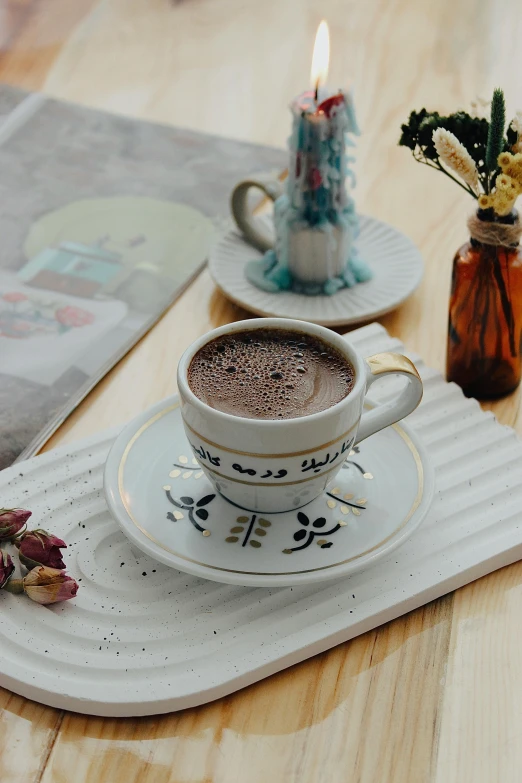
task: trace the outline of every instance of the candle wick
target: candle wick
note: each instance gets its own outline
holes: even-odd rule
[[[314,95],[314,99],[317,104],[318,101],[318,97],[319,83],[319,79],[317,79],[315,89]]]

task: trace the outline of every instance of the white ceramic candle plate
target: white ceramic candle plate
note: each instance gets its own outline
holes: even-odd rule
[[[107,459],[104,484],[109,509],[124,532],[142,551],[166,565],[206,579],[245,586],[276,587],[314,583],[344,577],[387,555],[411,534],[426,514],[433,495],[434,484],[431,464],[418,438],[405,426],[396,425],[377,433],[351,452],[332,487],[323,495],[300,509],[280,514],[255,514],[241,509],[219,495],[200,469],[192,453],[183,429],[177,396],[161,402],[132,421],[118,437]]]
[[[415,532],[390,555],[345,578],[325,583],[282,588],[253,588],[216,583],[172,569],[147,556],[123,534],[107,509],[102,486],[104,464],[118,432],[105,432],[20,463],[0,473],[0,491],[3,506],[25,506],[33,511],[34,526],[44,526],[66,540],[65,558],[68,571],[80,584],[76,599],[51,607],[42,607],[25,598],[0,591],[0,685],[26,697],[57,708],[104,716],[154,715],[195,706],[226,695],[391,620],[522,556],[522,527],[519,520],[522,503],[522,445],[513,430],[499,425],[496,419],[412,355],[424,382],[424,400],[407,422],[423,444],[435,468],[436,491],[428,513]],[[362,355],[404,348],[376,324],[351,332],[350,339]],[[379,395],[376,384],[371,391],[381,402],[395,394],[390,380]]]
[[[244,274],[244,266],[249,260],[262,258],[262,254],[248,243],[237,230],[229,231],[211,250],[209,258],[209,271],[217,287],[232,301],[257,315],[296,318],[327,326],[349,325],[369,321],[396,308],[414,292],[420,283],[423,275],[423,262],[421,254],[410,239],[393,227],[372,217],[360,215],[360,234],[357,241],[360,256],[366,260],[373,273],[373,279],[350,288],[342,289],[331,296],[322,295],[312,296],[285,291],[274,293],[262,291],[247,280]],[[272,217],[262,216],[257,219],[267,227],[272,227]]]

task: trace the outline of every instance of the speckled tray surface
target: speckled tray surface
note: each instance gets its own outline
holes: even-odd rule
[[[4,592],[0,593],[2,620],[0,628],[1,685],[29,698],[56,707],[103,716],[132,716],[164,713],[214,700],[392,619],[522,556],[520,513],[522,498],[522,444],[512,430],[500,424],[413,355],[425,383],[425,399],[408,421],[426,446],[436,470],[436,493],[429,513],[415,533],[397,550],[376,565],[337,582],[289,588],[251,588],[215,583],[174,571],[135,550],[109,515],[102,490],[104,461],[117,433],[110,431],[9,468],[0,474],[2,505],[23,505],[33,510],[34,518],[66,539],[68,571],[81,583],[77,599],[48,609]],[[350,338],[363,354],[403,348],[375,323],[351,333]],[[385,391],[394,394],[391,381]]]

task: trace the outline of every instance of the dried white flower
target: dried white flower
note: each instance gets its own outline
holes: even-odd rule
[[[522,132],[522,112],[520,111],[514,116],[516,117],[512,120],[511,125],[512,129],[516,131],[516,132],[519,136]]]
[[[477,192],[479,183],[476,165],[469,153],[453,133],[443,128],[437,128],[433,133],[433,141],[440,160],[449,168],[461,177],[462,180],[469,185],[474,192]]]

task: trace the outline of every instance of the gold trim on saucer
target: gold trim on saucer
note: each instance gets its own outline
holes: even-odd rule
[[[370,548],[354,556],[332,564],[310,569],[300,569],[296,571],[276,572],[257,572],[219,567],[187,557],[161,543],[139,524],[132,514],[124,488],[123,482],[124,470],[130,451],[141,435],[153,424],[165,415],[179,407],[179,401],[157,413],[141,426],[131,438],[124,451],[118,467],[118,489],[121,501],[130,520],[144,536],[165,551],[176,556],[181,560],[214,570],[251,576],[289,576],[331,569],[351,562],[367,555],[385,544],[403,528],[411,518],[421,503],[424,489],[424,474],[422,461],[420,455],[408,434],[397,424],[391,425],[405,442],[413,457],[417,470],[418,487],[416,496],[410,509],[407,514],[394,531]]]

